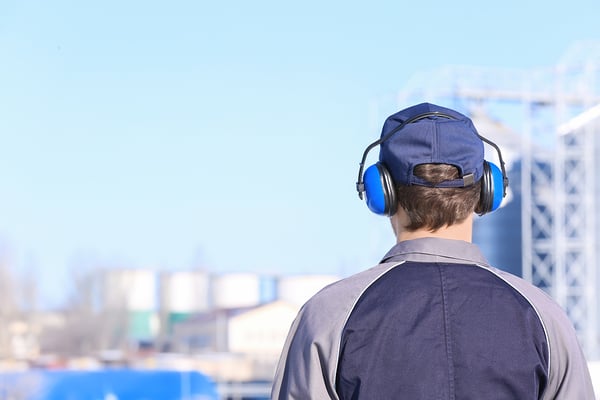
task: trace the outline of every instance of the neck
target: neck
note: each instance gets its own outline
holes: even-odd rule
[[[468,242],[472,242],[472,232],[473,216],[471,215],[462,222],[448,226],[443,227],[435,231],[431,231],[426,229],[419,229],[415,231],[408,231],[402,228],[405,225],[402,221],[402,213],[400,212],[392,217],[392,224],[398,242],[428,237],[448,239],[456,240],[460,240]]]

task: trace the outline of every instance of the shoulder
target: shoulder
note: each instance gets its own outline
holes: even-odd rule
[[[521,278],[503,271],[491,268],[493,272],[516,290],[533,306],[544,324],[548,333],[552,333],[557,330],[561,331],[565,330],[564,334],[570,335],[574,333],[572,324],[567,315],[560,305],[546,292]]]
[[[521,278],[506,272],[493,268],[489,268],[490,270],[523,296],[535,310],[543,325],[547,336],[551,337],[556,336],[574,339],[577,344],[575,333],[571,322],[567,315],[560,305],[546,292]],[[550,351],[558,349],[556,347]],[[552,340],[550,345],[552,348]]]
[[[345,298],[351,297],[357,293],[360,293],[387,272],[405,262],[403,261],[397,262],[382,263],[373,267],[350,276],[335,282],[323,288],[310,299],[306,304],[316,303],[320,303],[324,301],[330,301],[334,297],[346,294]]]
[[[377,265],[369,269],[340,280],[329,285],[322,289],[307,301],[303,306],[299,314],[299,318],[301,318],[303,323],[312,326],[311,321],[317,319],[319,329],[324,330],[332,330],[334,325],[339,328],[345,321],[348,315],[363,292],[388,271],[403,263],[401,262],[395,262],[393,263],[385,263]],[[327,321],[324,321],[320,316],[327,315]]]

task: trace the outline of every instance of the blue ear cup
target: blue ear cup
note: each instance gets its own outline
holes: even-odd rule
[[[504,194],[504,176],[499,167],[492,163],[484,160],[484,169],[482,181],[482,186],[480,200],[480,215],[482,215],[494,211],[500,207]]]
[[[390,216],[395,214],[397,207],[396,193],[390,173],[384,165],[380,163],[376,163],[368,168],[365,172],[363,177],[366,202],[369,209],[376,214],[381,215]]]
[[[490,211],[494,211],[499,208],[502,202],[504,196],[503,179],[503,175],[500,169],[496,164],[492,163],[488,163],[490,167],[491,171],[494,189],[493,197],[492,206]]]

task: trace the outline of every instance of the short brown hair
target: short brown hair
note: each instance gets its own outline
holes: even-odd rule
[[[398,203],[406,212],[410,221],[404,228],[409,231],[425,228],[433,232],[445,226],[449,226],[463,221],[474,212],[479,212],[478,207],[481,189],[481,180],[473,185],[463,188],[439,188],[416,185],[406,186],[400,184],[397,188]],[[444,164],[422,164],[414,167],[414,174],[434,185],[446,180],[459,179],[459,171],[455,166]]]

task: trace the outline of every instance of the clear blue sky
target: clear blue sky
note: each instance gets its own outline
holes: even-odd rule
[[[472,2],[324,1],[283,2],[279,1],[31,1],[1,0],[0,5],[0,207],[0,241],[3,258],[22,272],[38,276],[44,304],[59,303],[65,296],[70,270],[107,266],[148,267],[187,269],[200,266],[216,272],[251,271],[266,273],[350,273],[374,264],[393,242],[385,219],[372,215],[358,199],[354,188],[359,158],[365,146],[379,135],[369,118],[369,105],[395,93],[418,71],[452,64],[525,68],[554,65],[575,40],[599,39],[600,3],[595,0],[551,3],[539,1]]]

